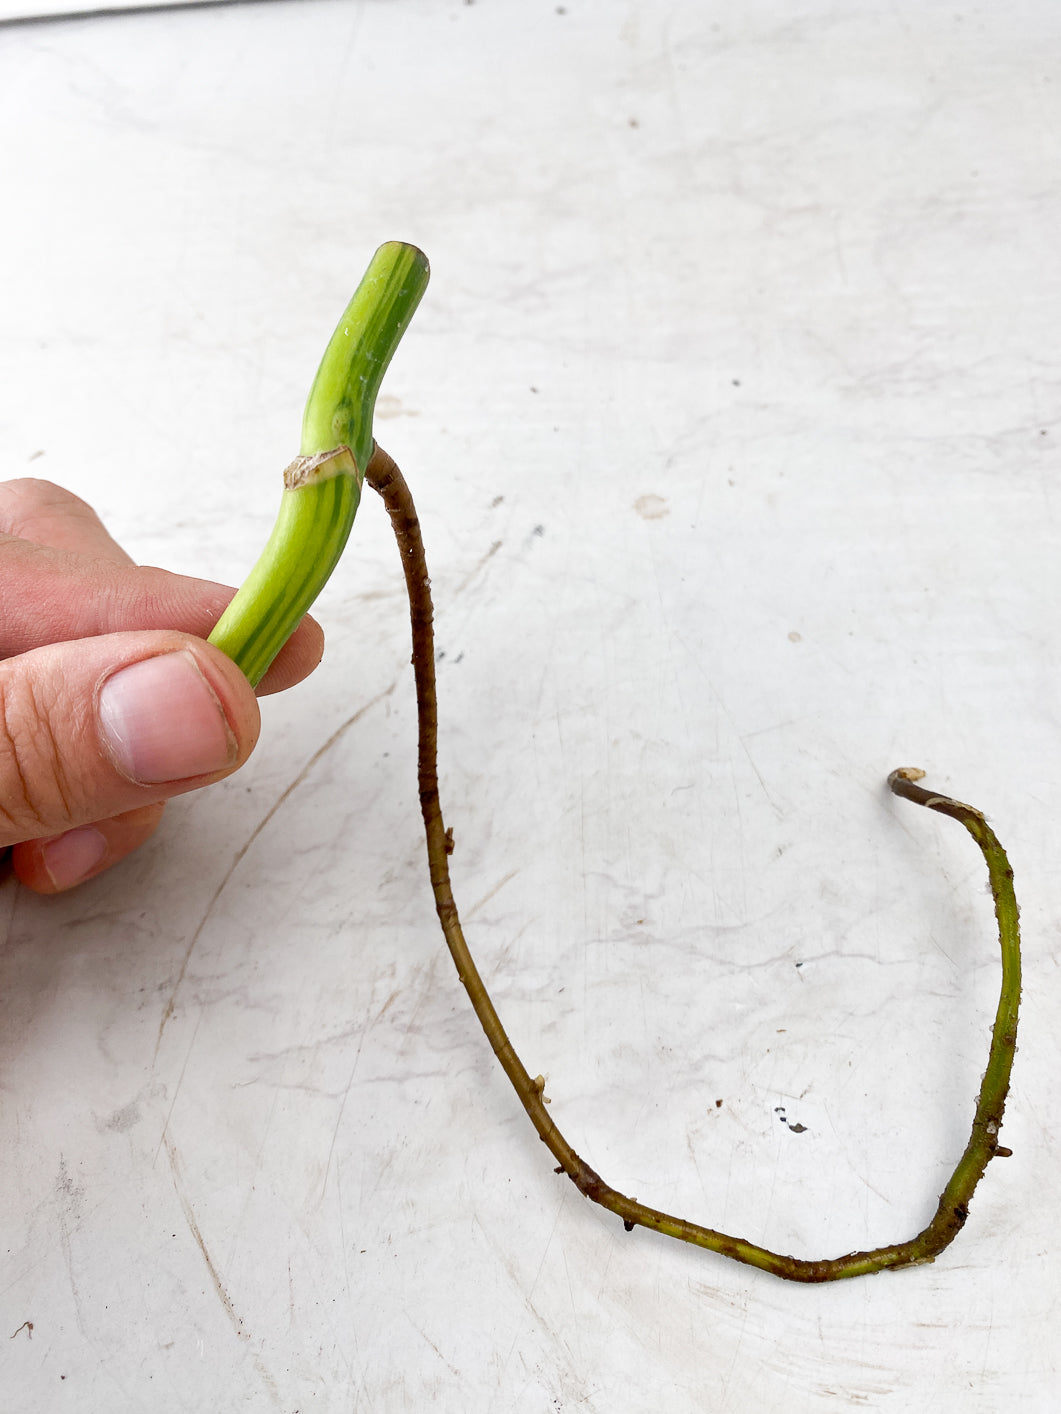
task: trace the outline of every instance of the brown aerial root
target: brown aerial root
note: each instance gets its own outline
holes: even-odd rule
[[[546,1108],[541,1077],[532,1078],[512,1046],[468,949],[452,893],[448,861],[453,835],[445,828],[439,802],[437,770],[437,707],[430,585],[418,519],[408,487],[395,463],[377,445],[364,478],[383,498],[398,542],[409,596],[418,716],[418,778],[431,881],[440,923],[458,974],[492,1048],[542,1141],[580,1192],[619,1217],[628,1231],[638,1224],[794,1281],[821,1282],[932,1262],[950,1243],[965,1224],[972,1195],[992,1156],[1009,1154],[998,1142],[1014,1053],[1021,982],[1018,913],[1010,865],[1001,846],[981,812],[956,800],[930,792],[917,783],[923,773],[911,768],[892,771],[888,786],[897,795],[960,821],[980,847],[987,865],[999,931],[1002,957],[1002,984],[986,1069],[977,1101],[970,1138],[927,1226],[913,1238],[888,1246],[815,1260],[785,1255],[652,1208],[615,1190],[581,1159],[562,1134]]]

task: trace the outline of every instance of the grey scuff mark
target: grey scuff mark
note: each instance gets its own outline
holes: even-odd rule
[[[259,1086],[271,1091],[298,1091],[320,1099],[335,1100],[339,1099],[343,1093],[342,1089],[330,1090],[305,1082],[289,1081],[274,1081],[258,1076],[251,1079],[233,1083],[233,1090]]]
[[[75,1182],[71,1175],[64,1155],[60,1154],[59,1171],[56,1183],[57,1191],[65,1201],[65,1205],[69,1211],[76,1219],[80,1218],[84,1188],[82,1184]]]
[[[58,1221],[61,1251],[68,1275],[78,1328],[83,1338],[87,1341],[91,1339],[84,1320],[83,1305],[77,1278],[75,1273],[71,1240],[71,1233],[80,1221],[84,1188],[71,1178],[64,1154],[60,1154],[59,1169],[55,1186],[58,1209]]]
[[[352,596],[355,602],[375,602],[386,601],[398,598],[401,592],[398,587],[360,591]]]
[[[399,398],[393,395],[381,395],[377,400],[375,406],[375,415],[385,420],[402,417],[411,418],[419,417],[420,413],[415,409],[406,407]]]
[[[363,1028],[359,1025],[354,1025],[332,1033],[312,1042],[295,1043],[275,1051],[257,1051],[249,1054],[246,1059],[252,1063],[270,1063],[306,1054],[313,1055],[322,1049],[329,1046],[342,1045],[360,1035]],[[401,991],[395,989],[387,1000],[377,1018],[381,1017]]]
[[[377,705],[393,693],[397,686],[397,679],[344,721],[309,759],[260,821],[234,856],[228,868],[217,886],[189,943],[160,1019],[154,1054],[156,1062],[166,1027],[174,1012],[177,995],[184,981],[192,955],[218,901],[239,865],[252,845],[291,796],[304,782],[310,772],[352,726]]]
[[[458,584],[454,592],[455,596],[464,592],[472,583],[485,566],[502,547],[503,540],[496,540],[463,579]]]
[[[141,1116],[138,1103],[134,1100],[113,1113],[103,1126],[105,1130],[117,1133],[125,1133],[139,1123]]]

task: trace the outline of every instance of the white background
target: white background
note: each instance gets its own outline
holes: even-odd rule
[[[375,246],[402,237],[428,251],[434,280],[383,388],[376,433],[413,483],[425,531],[438,611],[443,795],[469,937],[514,1041],[576,1147],[610,1182],[648,1202],[799,1255],[823,1256],[908,1237],[925,1223],[966,1139],[998,987],[997,947],[981,858],[961,828],[886,795],[885,774],[901,764],[987,811],[1011,853],[1023,910],[1027,967],[1021,1038],[1003,1137],[1015,1156],[991,1164],[961,1236],[933,1266],[822,1287],[798,1287],[619,1224],[558,1178],[478,1031],[432,916],[415,795],[413,703],[403,588],[384,514],[368,496],[344,561],[318,606],[329,649],[312,680],[264,706],[264,736],[250,765],[226,784],[172,806],[157,840],[115,872],[57,901],[0,886],[0,1398],[4,1411],[468,1411],[495,1414],[1056,1409],[1058,948],[1061,920],[1058,499],[1061,429],[1061,18],[1054,0],[985,3],[666,0],[281,0],[271,4],[0,27],[0,476],[44,475],[87,497],[138,560],[237,583],[266,539],[317,358]]]

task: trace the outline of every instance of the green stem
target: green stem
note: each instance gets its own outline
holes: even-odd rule
[[[339,322],[322,359],[307,401],[302,428],[301,456],[314,456],[342,444],[350,447],[362,477],[373,450],[372,424],[375,402],[383,376],[401,338],[426,289],[430,275],[427,258],[418,248],[402,242],[388,242],[379,247]]]
[[[378,249],[330,340],[313,383],[304,412],[300,456],[285,470],[283,493],[276,523],[260,558],[212,632],[209,640],[229,655],[255,687],[327,581],[345,547],[359,503],[362,479],[373,448],[372,422],[376,397],[385,371],[427,285],[430,267],[423,253],[411,245],[389,241]]]

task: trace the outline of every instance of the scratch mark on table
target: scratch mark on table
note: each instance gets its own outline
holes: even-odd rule
[[[343,1199],[341,1181],[341,1161],[336,1161],[336,1199],[344,1278],[346,1294],[350,1298],[350,1278],[347,1242],[345,1228]]]
[[[520,872],[519,867],[511,870],[506,874],[480,899],[466,912],[465,917],[471,918],[506,886]]]
[[[421,1338],[425,1341],[455,1378],[461,1379],[461,1371],[445,1357],[439,1347],[412,1318],[409,1313],[405,1312],[406,1319]]]
[[[212,1259],[185,1187],[179,1155],[173,1142],[167,1137],[165,1143],[173,1180],[174,1188],[187,1225],[203,1258],[218,1298],[238,1339],[250,1342],[250,1338],[230,1296],[220,1272]],[[275,1381],[257,1353],[253,1357],[255,1368],[268,1392],[275,1407],[281,1408],[280,1394]]]
[[[327,1158],[322,1177],[318,1206],[323,1200],[326,1192],[328,1179],[345,1110],[359,1062],[365,1037],[371,1029],[372,1022],[363,1030],[355,1051],[337,1114]]]
[[[250,1339],[243,1327],[243,1321],[236,1311],[223,1280],[209,1252],[184,1185],[178,1153],[172,1141],[167,1136],[164,1141],[171,1169],[174,1186],[186,1223],[200,1251],[209,1273],[217,1296],[237,1335],[242,1339]]]
[[[153,1157],[153,1164],[157,1162],[159,1153],[164,1144],[168,1144],[168,1131],[179,1093],[182,1087],[190,1059],[203,1019],[203,1011],[201,1007],[187,1048],[181,1068],[160,1134],[160,1138]]]

